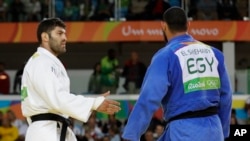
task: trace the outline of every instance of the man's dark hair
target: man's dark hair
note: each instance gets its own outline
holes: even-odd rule
[[[64,28],[66,28],[66,26],[62,20],[58,18],[49,18],[47,19],[46,19],[40,22],[38,27],[37,30],[37,38],[39,43],[43,42],[42,41],[41,36],[41,34],[44,32],[48,33],[49,35],[51,31],[57,26]]]
[[[180,32],[187,31],[187,17],[184,10],[179,7],[172,7],[168,9],[164,12],[163,17],[163,19],[167,24],[169,28],[171,31],[172,32]]]

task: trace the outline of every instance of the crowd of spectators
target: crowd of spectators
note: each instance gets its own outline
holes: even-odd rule
[[[111,48],[106,52],[108,53],[104,56],[94,65],[92,74],[89,77],[87,94],[97,94],[104,93],[109,90],[111,94],[117,94],[120,80],[122,76],[125,80],[122,85],[125,90],[124,94],[139,94],[139,93],[147,67],[140,59],[137,51],[131,51],[129,57],[124,63],[120,64],[119,60],[117,58],[117,52],[115,49]]]
[[[188,15],[190,17],[194,20],[242,20],[244,15],[241,15],[238,9],[236,0],[190,0]]]
[[[115,0],[55,0],[54,13],[56,17],[59,17],[65,21],[102,21],[109,20],[114,17],[115,5]],[[0,21],[9,22],[38,21],[49,16],[49,6],[52,2],[49,0],[0,0]],[[149,17],[156,16],[157,19],[170,5],[166,2],[162,0],[121,0],[121,7],[119,11],[120,17],[125,18],[129,20],[153,19]]]
[[[186,3],[182,3],[177,0],[120,0],[120,8],[117,12],[115,9],[115,0],[55,0],[54,12],[55,10],[54,16],[59,17],[65,21],[108,21],[112,19],[118,15],[120,19],[131,20],[161,20],[163,12],[167,9],[172,6],[181,6],[185,8],[189,16],[194,20],[241,20],[245,16],[240,13],[236,4],[240,2],[236,0],[190,0]],[[49,5],[51,5],[51,0],[0,0],[0,22],[20,22],[39,21],[45,18],[49,17]]]
[[[120,119],[115,116],[117,115],[110,115],[105,119],[99,118],[97,112],[93,112],[90,117],[88,121],[85,123],[76,120],[72,118],[70,118],[72,122],[70,127],[73,131],[77,137],[77,141],[122,141],[121,135],[125,126],[127,122],[127,119]],[[0,111],[0,141],[7,141],[7,138],[13,141],[24,141],[28,125],[26,120],[18,119],[15,114],[12,110],[7,110],[6,112]],[[141,137],[140,141],[156,141],[160,137],[163,132],[166,125],[165,121],[154,115],[146,131]],[[250,125],[250,97],[246,99],[245,104],[243,109],[232,109],[231,122],[231,127],[239,125]],[[245,115],[243,119],[241,115]],[[227,139],[230,140],[230,138]]]
[[[27,130],[28,124],[26,120],[24,120],[17,118],[15,112],[11,110],[10,109],[5,112],[1,111],[0,112],[0,141],[24,141],[26,132]]]
[[[116,115],[110,115],[105,119],[101,119],[97,117],[97,113],[93,112],[90,117],[88,121],[85,123],[79,121],[72,118],[69,119],[73,122],[71,122],[71,126],[70,127],[76,135],[77,141],[122,141],[121,135],[123,131],[123,129],[126,124],[127,120],[117,118]],[[8,110],[4,112],[0,110],[0,141],[23,141],[25,140],[25,136],[28,128],[28,122],[24,119],[20,119],[16,117],[15,113],[11,110]],[[154,141],[163,133],[165,125],[164,121],[156,117],[154,117],[151,122],[147,130],[143,136],[141,137],[141,141]]]
[[[0,94],[8,94],[10,93],[9,89],[10,91],[10,78],[9,74],[5,71],[5,64],[4,62],[0,62]]]
[[[72,127],[74,133],[76,134],[78,141],[122,141],[121,135],[123,131],[123,129],[127,122],[127,120],[123,120],[119,119],[114,115],[109,115],[107,120],[102,120],[98,119],[95,112],[90,116],[90,117],[87,123],[79,124],[77,124],[72,118],[73,122]],[[151,120],[151,122],[146,132],[142,135],[140,140],[143,141],[156,141],[163,132],[164,131],[165,123],[164,121],[155,117]]]

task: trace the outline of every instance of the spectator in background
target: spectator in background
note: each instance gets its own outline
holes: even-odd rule
[[[4,0],[0,0],[0,23],[2,21],[3,22],[7,21],[7,15],[6,17],[7,13],[7,9],[8,7],[7,2],[6,4]]]
[[[128,10],[128,14],[126,18],[128,20],[144,20],[146,16],[145,13],[146,15],[146,8],[145,10],[147,3],[148,5],[148,0],[131,0],[130,3]]]
[[[151,129],[147,129],[147,131],[142,135],[141,140],[142,141],[155,141],[153,134],[154,134],[152,130]]]
[[[109,135],[105,135],[102,140],[103,141],[111,141],[111,137]]]
[[[89,119],[85,125],[84,127],[85,131],[85,137],[86,135],[88,139],[95,139],[93,140],[98,141],[104,137],[104,135],[101,129],[98,125],[96,119],[96,117],[91,115],[89,118]]]
[[[83,135],[83,131],[82,124],[78,124],[76,119],[69,117],[71,118],[69,118],[71,122],[70,127],[74,133],[77,139],[77,141],[79,141],[86,140],[86,139]]]
[[[233,109],[232,108],[231,117],[230,125],[238,125],[238,123],[236,115],[236,111],[237,110]]]
[[[22,130],[20,129],[22,128],[25,123],[26,125],[26,122],[24,122],[20,119],[16,117],[16,115],[12,110],[8,110],[6,114],[6,116],[13,126],[17,127],[18,130]]]
[[[247,117],[246,124],[250,124],[250,98],[249,96],[245,102],[244,110],[246,111]]]
[[[113,115],[108,115],[108,120],[105,122],[104,123],[102,127],[102,132],[105,134],[109,133],[110,128],[113,127],[113,128],[116,127],[117,129],[117,130],[121,131],[122,126],[122,122],[118,119],[117,119],[115,114]]]
[[[97,7],[97,0],[82,0],[78,1],[79,3],[79,20],[83,21],[87,20],[91,20],[90,19],[94,14]]]
[[[155,140],[159,140],[157,139],[163,134],[165,126],[163,123],[159,123],[157,124],[156,125],[154,131],[154,132],[153,136]]]
[[[217,0],[199,0],[197,3],[197,16],[198,20],[216,20],[218,19],[217,8]]]
[[[86,20],[87,16],[87,12],[86,14],[87,10],[88,8],[89,10],[89,2],[91,1],[87,0],[80,0],[78,1],[79,11],[79,20],[83,21]]]
[[[241,15],[240,15],[235,3],[235,0],[220,0],[222,1],[218,3],[218,9],[217,7],[218,12],[218,16],[219,20],[242,20],[242,19]]]
[[[40,21],[41,19],[41,4],[40,0],[31,0],[31,2],[33,6],[31,13],[29,13],[28,18],[29,21]]]
[[[24,2],[25,8],[26,16],[25,20],[28,21],[40,21],[41,19],[41,2],[38,0],[26,0],[28,1]]]
[[[18,130],[19,136],[18,134],[18,139],[15,141],[25,141],[25,136],[28,128],[28,124],[27,120],[24,120],[22,125]]]
[[[90,129],[87,127],[85,127],[84,136],[78,140],[83,141],[95,141],[94,137],[92,137]]]
[[[162,0],[166,2],[167,2],[172,6],[176,6],[181,7],[182,5],[181,1],[183,0]]]
[[[121,18],[119,20],[123,21],[121,20],[125,21],[128,13],[128,8],[131,1],[132,0],[120,0],[120,7],[121,8],[117,9],[117,13],[116,14],[117,14],[117,18]],[[111,5],[110,10],[111,8],[112,17],[116,16],[115,15],[115,3],[116,4],[115,0],[109,0],[109,1]]]
[[[97,7],[96,7],[94,15],[91,17],[90,18],[91,20],[96,21],[105,21],[103,20],[110,21],[108,20],[112,17],[111,8],[110,10],[111,6],[111,5],[108,0],[98,0],[97,3]]]
[[[110,141],[121,141],[120,133],[120,129],[116,126],[111,126],[109,129],[108,134],[110,138]]]
[[[164,12],[165,11],[169,8],[171,7],[169,3],[167,1],[163,0],[149,0],[149,3],[147,5],[145,9],[146,9],[147,17],[148,20],[162,20],[162,15]]]
[[[120,18],[126,18],[126,17],[128,13],[128,9],[130,1],[131,0],[121,0],[121,8],[119,12],[120,12]]]
[[[235,109],[236,113],[237,123],[240,125],[250,124],[250,97],[249,97],[245,100],[244,107],[242,108]]]
[[[0,111],[0,126],[2,126],[2,123],[4,115],[2,111]]]
[[[101,82],[102,92],[106,91],[110,91],[111,94],[115,94],[117,90],[119,83],[119,79],[120,73],[118,69],[119,62],[117,58],[116,57],[116,51],[113,49],[109,49],[106,56],[104,56],[101,60]]]
[[[231,132],[230,136],[225,139],[225,141],[232,141],[233,133],[234,133],[236,128],[240,126],[238,126],[239,124],[237,120],[236,114],[236,110],[232,108],[231,114],[230,129],[230,134]]]
[[[70,0],[66,0],[65,5],[64,12],[63,10],[64,14],[64,20],[67,21],[76,21],[78,18],[78,12],[79,14],[78,10],[79,10],[76,6],[72,4]]]
[[[124,88],[125,88],[127,93],[130,94],[138,94],[140,90],[144,78],[145,72],[146,74],[146,69],[147,69],[145,64],[140,61],[139,58],[138,53],[136,51],[132,51],[130,55],[130,58],[126,61],[124,66],[123,69],[122,75],[125,79],[125,81]]]
[[[10,16],[10,18],[12,22],[19,22],[24,21],[25,17],[25,7],[24,3],[20,0],[13,0],[10,4],[9,10],[11,18]]]
[[[9,119],[5,116],[3,117],[2,126],[0,126],[0,141],[16,141],[14,140],[18,139],[18,128],[12,125]]]
[[[6,114],[6,116],[12,125],[13,126],[17,128],[18,130],[18,139],[15,141],[24,141],[25,139],[26,132],[28,128],[28,123],[26,119],[23,120],[16,117],[16,115],[12,110],[8,110]]]
[[[26,63],[27,62],[23,63],[20,69],[18,69],[15,75],[14,81],[13,92],[15,94],[20,94],[21,90],[21,81],[24,67]]]
[[[0,63],[0,94],[10,94],[10,80],[9,73],[8,75],[6,71],[5,73],[5,63],[1,62]]]
[[[87,19],[90,20],[92,16],[94,16],[96,10],[99,3],[98,0],[86,0],[89,1],[90,7],[92,8],[89,9],[89,13],[87,15]],[[87,8],[87,10],[88,10],[88,9]]]
[[[24,19],[26,21],[31,21],[32,9],[33,11],[34,6],[32,0],[24,0],[22,1],[24,5],[24,10],[25,14]]]
[[[101,93],[101,66],[100,62],[98,62],[94,65],[93,70],[93,72],[90,77],[88,84],[88,93],[93,94],[97,94]]]
[[[55,0],[55,11],[56,17],[62,18],[63,17],[64,5],[64,0]]]
[[[197,0],[189,0],[188,3],[188,14],[187,12],[188,18],[191,18],[193,20],[198,20],[197,10],[198,12],[197,7]]]
[[[50,17],[49,16],[49,6],[50,0],[45,0],[41,2],[41,19],[46,18]]]

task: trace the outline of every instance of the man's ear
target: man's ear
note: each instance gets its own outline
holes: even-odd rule
[[[166,23],[162,21],[161,22],[161,26],[164,31],[166,30]]]
[[[42,40],[43,41],[49,42],[47,41],[49,41],[49,37],[48,33],[44,32],[41,34]]]

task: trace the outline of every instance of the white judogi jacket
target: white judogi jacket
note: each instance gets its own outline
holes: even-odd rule
[[[87,121],[92,111],[96,109],[103,101],[105,97],[92,98],[88,98],[81,95],[70,94],[70,81],[66,71],[63,65],[59,59],[47,50],[45,48],[39,47],[33,55],[28,61],[24,69],[22,80],[22,89],[21,96],[22,100],[21,105],[22,113],[27,119],[29,123],[29,127],[26,136],[26,141],[59,141],[61,129],[57,128],[57,121],[38,121],[31,123],[29,117],[33,115],[44,113],[54,113],[62,116],[67,118],[69,116],[75,119],[85,122]],[[76,140],[72,130],[68,128],[68,131],[66,137],[66,141],[72,141]]]

